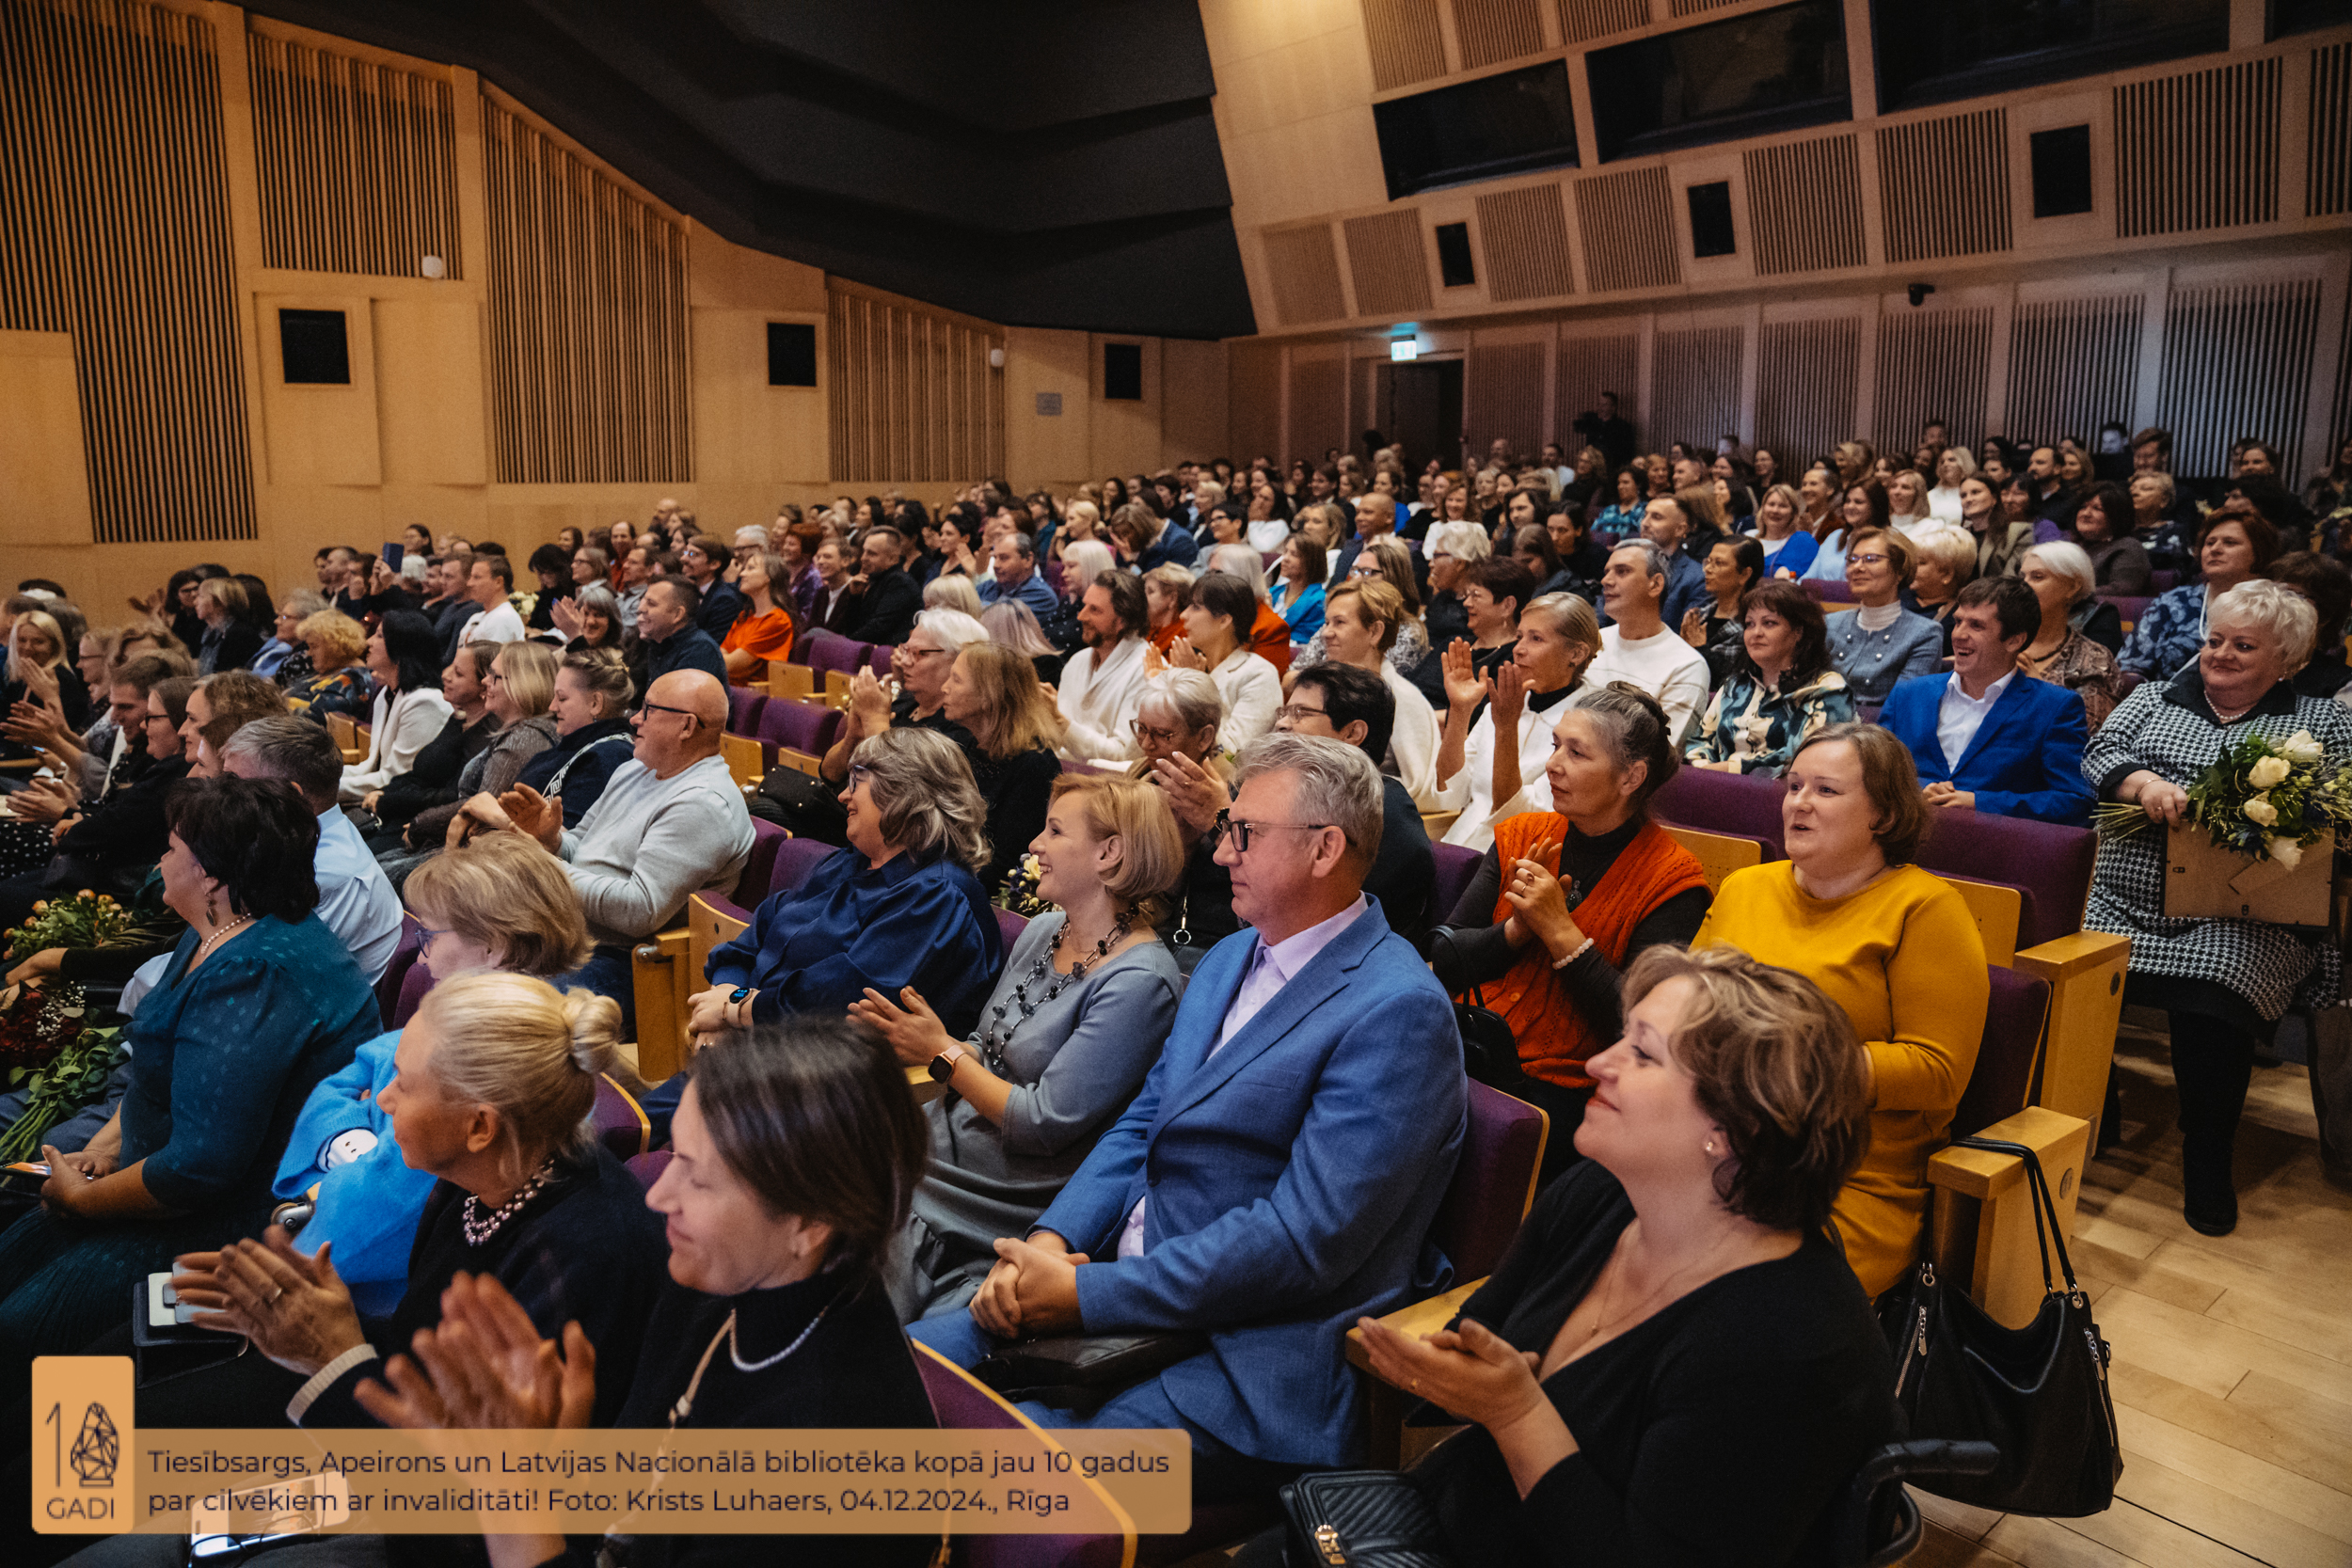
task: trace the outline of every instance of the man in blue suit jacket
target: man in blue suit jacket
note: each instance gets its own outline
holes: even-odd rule
[[[1186,1331],[1206,1333],[1210,1348],[1111,1398],[1090,1418],[1025,1403],[1041,1424],[1187,1428],[1193,1435],[1195,1497],[1205,1499],[1263,1490],[1296,1468],[1359,1463],[1359,1402],[1343,1356],[1343,1335],[1359,1315],[1386,1313],[1439,1285],[1445,1269],[1424,1241],[1460,1150],[1467,1117],[1461,1049],[1448,997],[1359,885],[1378,848],[1383,799],[1378,774],[1359,749],[1327,738],[1278,733],[1250,746],[1216,858],[1232,872],[1234,911],[1253,926],[1216,944],[1192,977],[1162,1055],[1138,1096],[1024,1239],[999,1239],[1000,1261],[965,1312],[918,1322],[913,1335],[967,1367],[1012,1336]]]
[[[2016,661],[2040,626],[2040,609],[2031,590],[2015,578],[1972,581],[1959,594],[1952,620],[1953,672],[1899,681],[1890,693],[1879,721],[1911,749],[1929,804],[2077,826],[2086,825],[2095,794],[2081,773],[2088,721],[2079,694],[2023,673]]]

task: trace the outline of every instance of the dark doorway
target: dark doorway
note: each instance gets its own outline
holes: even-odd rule
[[[1464,365],[1460,359],[1385,363],[1378,368],[1376,426],[1405,448],[1409,469],[1416,474],[1433,454],[1450,470],[1460,467]]]

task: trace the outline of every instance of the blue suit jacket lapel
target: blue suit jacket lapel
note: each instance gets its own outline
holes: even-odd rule
[[[1318,953],[1290,983],[1281,987],[1233,1037],[1192,1072],[1153,1132],[1210,1096],[1244,1066],[1265,1052],[1336,994],[1388,927],[1376,904],[1371,906]],[[1239,979],[1217,1015],[1217,1028],[1239,989]],[[1204,1041],[1204,1051],[1216,1048],[1214,1029]],[[1246,961],[1241,975],[1246,978],[1249,965]]]
[[[2020,716],[2018,711],[2032,699],[2026,689],[2029,678],[2020,670],[1979,724],[1962,758],[1952,764],[1950,770],[1955,777],[1963,766],[1970,761],[2014,719]],[[1954,674],[1947,679],[1958,680]]]

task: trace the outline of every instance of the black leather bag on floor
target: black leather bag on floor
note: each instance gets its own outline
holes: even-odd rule
[[[1280,1487],[1279,1497],[1286,1520],[1285,1552],[1288,1568],[1453,1568],[1435,1515],[1425,1497],[1409,1477],[1397,1471],[1312,1472]]]
[[[1944,1497],[1997,1512],[2081,1518],[2107,1509],[2122,1467],[2106,1371],[2110,1354],[2071,1268],[2047,1180],[2034,1153],[2021,1144],[1963,1136],[1953,1146],[2016,1155],[2024,1161],[2042,1252],[2046,1297],[2031,1323],[2011,1329],[1991,1318],[1957,1283],[1937,1279],[1931,1261],[1917,1265],[1909,1292],[1888,1294],[1881,1315],[1897,1368],[1896,1398],[1909,1423],[1909,1438],[1988,1441],[2000,1450],[2000,1464],[1983,1476],[1937,1475],[1913,1482]],[[2050,1276],[2053,1249],[2065,1285],[2060,1289]]]
[[[974,1376],[1009,1401],[1038,1401],[1051,1407],[1090,1415],[1109,1397],[1209,1348],[1206,1334],[1184,1332],[1056,1336],[1010,1344],[980,1360],[971,1369]]]

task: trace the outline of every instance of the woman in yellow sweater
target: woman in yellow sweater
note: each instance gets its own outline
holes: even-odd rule
[[[1896,1285],[1921,1252],[1929,1210],[1928,1161],[1947,1140],[1949,1123],[1973,1069],[1988,1006],[1989,987],[1981,942],[1963,900],[1943,879],[1908,863],[1928,822],[1912,758],[1899,740],[1876,725],[1844,724],[1820,731],[1801,748],[1789,768],[1783,814],[1787,860],[1737,871],[1724,880],[1693,946],[1728,945],[1806,976],[1843,1007],[1867,1052],[1876,1093],[1869,1151],[1835,1203],[1833,1218],[1851,1267],[1872,1297]]]

